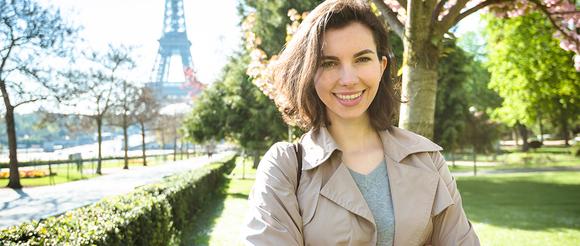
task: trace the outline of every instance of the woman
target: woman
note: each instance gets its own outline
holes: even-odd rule
[[[391,119],[398,104],[393,92],[394,64],[387,42],[387,33],[379,20],[364,1],[325,1],[310,13],[280,56],[279,62],[274,72],[274,79],[281,95],[275,100],[282,109],[285,120],[296,122],[303,128],[310,130],[301,138],[298,153],[291,143],[279,143],[272,146],[260,163],[250,198],[249,220],[244,233],[246,244],[254,245],[479,245],[478,239],[462,208],[461,199],[455,183],[440,152],[441,148],[427,139],[410,132],[391,126]]]

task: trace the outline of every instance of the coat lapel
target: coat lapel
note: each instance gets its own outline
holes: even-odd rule
[[[395,232],[394,245],[417,245],[427,228],[430,219],[439,180],[439,175],[431,170],[424,169],[407,164],[405,158],[415,153],[435,151],[440,151],[442,148],[423,137],[408,131],[394,127],[390,130],[379,132],[383,145],[387,167],[395,219]],[[321,189],[320,194],[333,202],[355,214],[364,218],[375,225],[371,211],[347,168],[340,160],[336,162],[328,160],[332,153],[336,150],[337,146],[332,137],[325,128],[321,128],[319,134],[307,133],[302,142],[305,148],[305,153],[303,170],[313,169],[325,162],[333,162],[333,165],[324,167],[329,169],[331,176]]]
[[[420,239],[428,224],[430,217],[437,186],[438,178],[436,174],[431,172],[408,165],[402,164],[397,162],[393,159],[386,156],[388,173],[394,212],[395,220],[395,232],[394,245],[415,245]]]
[[[341,163],[337,168],[326,184],[321,188],[320,194],[330,200],[353,213],[363,217],[374,225],[375,222],[371,212],[364,198],[346,166]]]

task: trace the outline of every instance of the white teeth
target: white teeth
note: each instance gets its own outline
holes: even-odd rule
[[[361,92],[354,94],[349,95],[335,94],[337,97],[343,100],[353,100],[359,97],[363,92],[361,90]]]

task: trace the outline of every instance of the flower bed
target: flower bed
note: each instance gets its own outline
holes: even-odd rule
[[[19,171],[20,177],[21,178],[40,178],[44,177],[49,176],[49,175],[48,171],[42,170],[28,170],[24,171]],[[8,179],[10,175],[10,172],[8,171],[2,171],[4,172],[0,172],[0,179]],[[52,174],[55,175],[55,173]]]

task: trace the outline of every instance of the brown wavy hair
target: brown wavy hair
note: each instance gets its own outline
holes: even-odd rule
[[[275,101],[284,119],[288,124],[297,125],[305,130],[314,129],[316,133],[320,128],[331,124],[327,116],[325,106],[316,93],[313,78],[320,64],[322,53],[323,36],[326,30],[342,28],[353,22],[361,23],[372,31],[379,59],[384,56],[389,60],[381,78],[377,94],[368,109],[369,116],[372,127],[376,130],[386,130],[390,128],[400,102],[395,95],[393,85],[396,79],[396,64],[389,44],[385,26],[372,11],[367,2],[362,0],[336,0],[334,1],[326,1],[317,6],[300,25],[295,34],[280,54],[277,62],[273,70],[273,78],[278,94]]]

